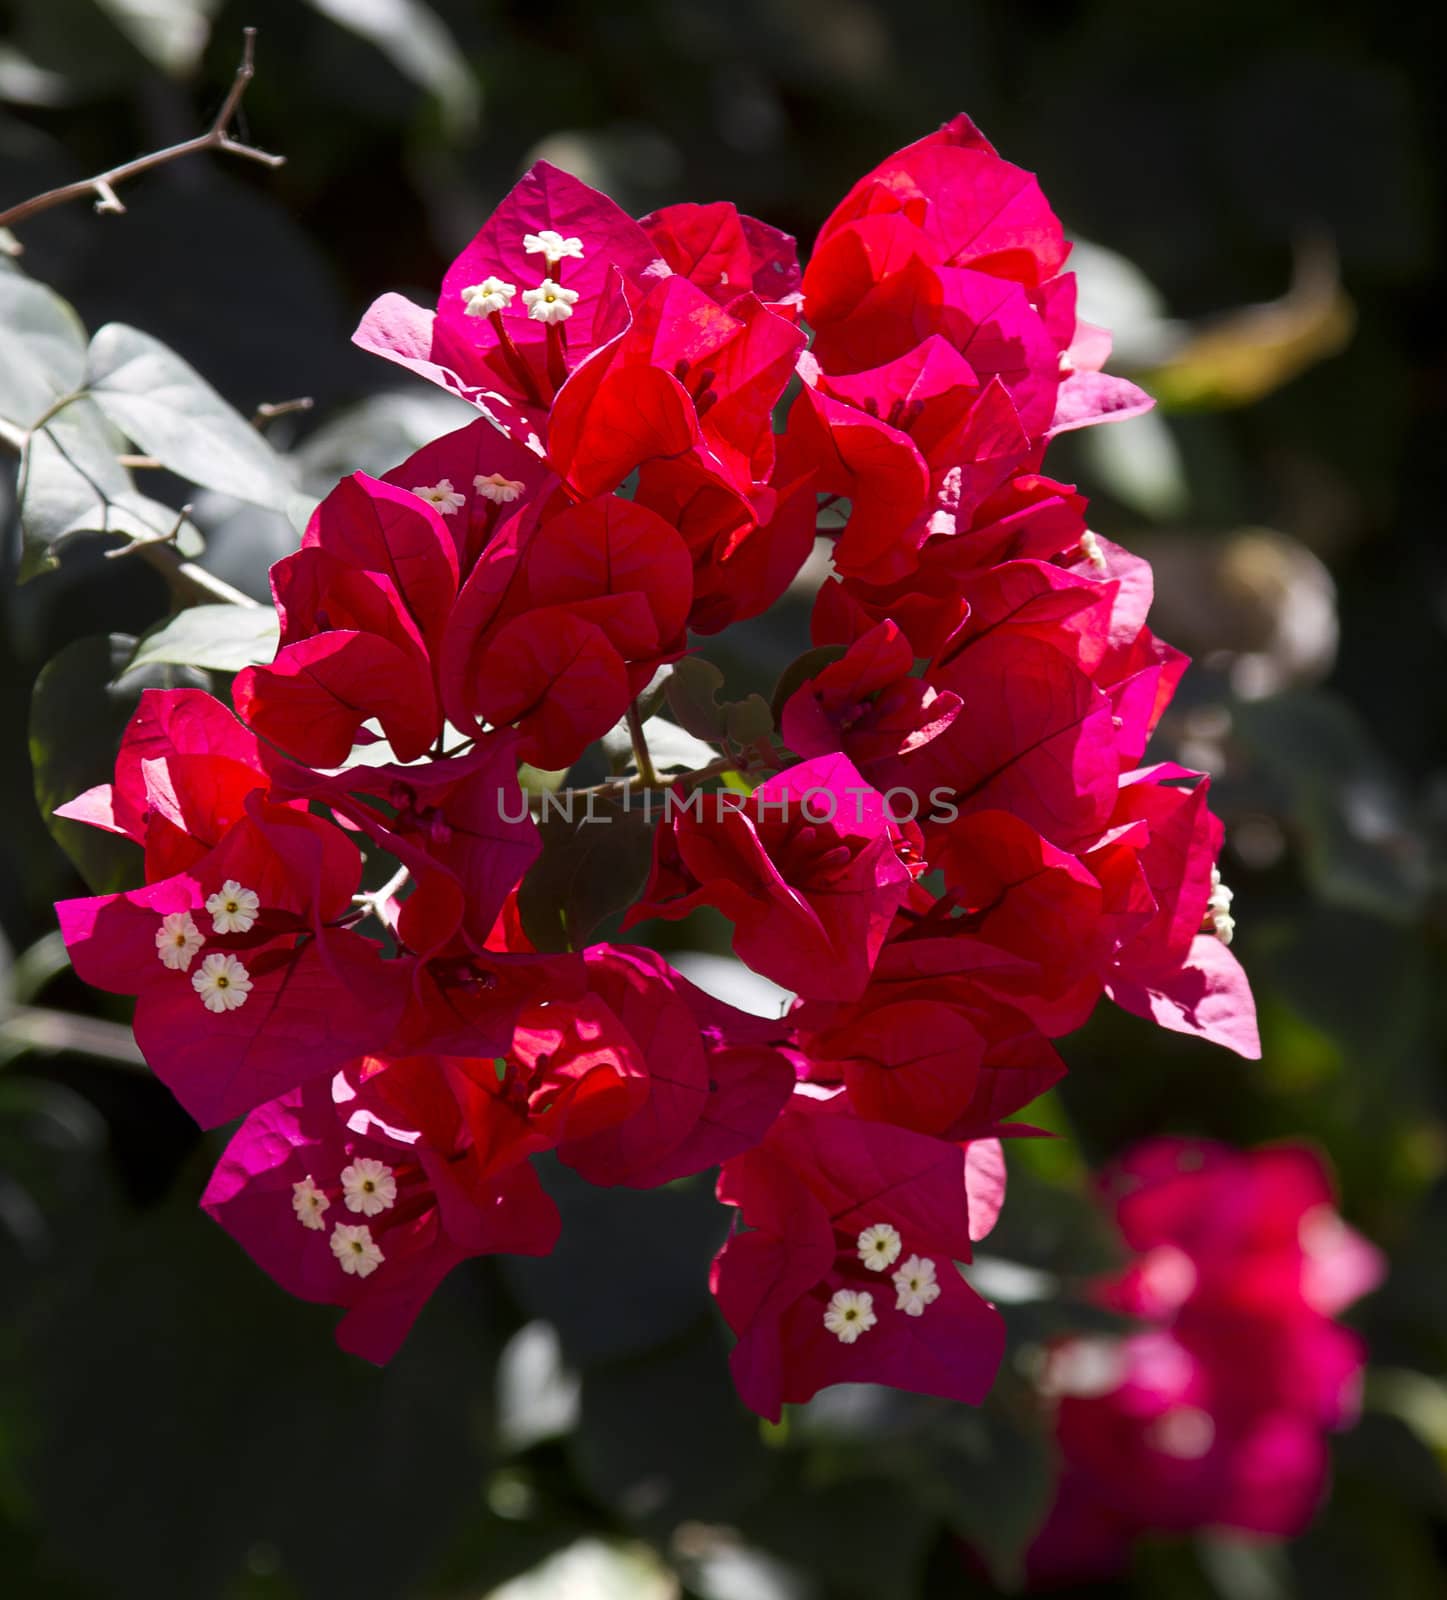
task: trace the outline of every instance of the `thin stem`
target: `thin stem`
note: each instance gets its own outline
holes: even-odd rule
[[[60,412],[88,395],[88,388],[67,393],[56,400],[45,410],[37,420],[26,429],[24,443],[28,443],[30,437],[42,431]]]
[[[488,319],[493,326],[499,341],[499,348],[516,382],[533,405],[542,406],[543,400],[531,371],[508,331],[500,312],[492,312]]]
[[[635,759],[640,777],[645,787],[654,788],[659,787],[659,779],[651,759],[638,706],[636,700],[628,707],[627,721]]]
[[[189,503],[182,506],[173,525],[168,532],[147,538],[133,539],[131,543],[106,552],[106,559],[118,559],[132,556],[152,546],[173,546],[179,537],[180,532],[187,518],[191,515],[193,508]]]
[[[388,931],[392,931],[382,911],[383,905],[397,894],[409,879],[409,868],[405,865],[400,865],[395,873],[377,890],[352,896],[352,903],[360,909],[363,918],[368,915],[374,916]]]
[[[116,193],[116,186],[144,172],[188,155],[213,149],[240,156],[274,169],[284,163],[284,157],[265,152],[230,137],[230,128],[254,73],[255,28],[243,29],[243,55],[227,95],[211,126],[205,132],[185,141],[126,162],[94,176],[52,189],[0,212],[0,228],[13,226],[39,213],[81,197],[93,196],[97,213],[122,214],[126,208]]]
[[[163,537],[137,541],[136,547],[140,555],[164,575],[175,590],[194,601],[229,604],[252,609],[258,608],[257,601],[194,563],[184,560],[171,542]]]
[[[292,413],[310,411],[315,403],[312,396],[301,396],[286,401],[273,403],[263,403],[257,407],[251,419],[252,426],[260,430],[270,421],[278,417]]]
[[[549,381],[555,393],[559,390],[567,380],[568,374],[565,352],[564,323],[550,323],[547,327],[545,336],[546,364]]]

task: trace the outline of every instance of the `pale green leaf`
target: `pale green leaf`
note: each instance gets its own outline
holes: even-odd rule
[[[130,663],[130,668],[159,663],[189,665],[214,671],[235,672],[248,665],[268,663],[275,654],[279,633],[278,617],[272,608],[217,604],[191,607],[174,616],[143,639]]]
[[[5,351],[0,363],[0,416],[23,429],[31,427],[55,402],[80,387],[84,376],[86,331],[77,314],[63,299],[10,264],[0,268],[0,343]]]
[[[96,401],[109,419],[143,451],[186,480],[247,501],[285,512],[295,489],[288,464],[249,423],[180,357],[161,342],[136,329],[115,322],[100,329],[90,343],[87,382]]]
[[[57,552],[72,536],[85,531],[119,534],[136,539],[164,538],[178,526],[175,510],[136,491],[129,472],[116,459],[125,442],[92,402],[85,398],[68,405],[30,439],[22,455],[17,494],[23,538],[20,580],[25,581],[57,564]],[[199,536],[189,523],[182,524],[177,544],[184,555],[200,552]]]

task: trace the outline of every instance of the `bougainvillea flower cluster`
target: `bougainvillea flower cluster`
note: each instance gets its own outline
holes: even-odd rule
[[[1100,1303],[1135,1320],[1135,1330],[1116,1339],[1076,1338],[1058,1344],[1049,1355],[1044,1388],[1054,1397],[1062,1473],[1055,1507],[1028,1555],[1031,1577],[1040,1585],[1108,1576],[1126,1566],[1132,1542],[1142,1534],[1220,1527],[1285,1537],[1302,1531],[1322,1497],[1327,1477],[1326,1431],[1350,1424],[1358,1411],[1365,1350],[1359,1336],[1335,1322],[1335,1316],[1378,1283],[1384,1267],[1378,1252],[1340,1219],[1323,1161],[1308,1147],[1288,1143],[1245,1152],[1214,1143],[1162,1138],[1136,1147],[1102,1176],[1103,1192],[1133,1258],[1124,1270],[1096,1286]]]
[[[863,177],[825,224],[805,271],[789,237],[723,203],[673,205],[639,220],[546,162],[528,171],[445,274],[434,310],[388,294],[363,319],[356,342],[472,403],[480,415],[382,475],[339,482],[271,577],[281,635],[275,658],[234,678],[231,709],[199,690],[148,691],[124,736],[112,782],[72,801],[64,814],[135,842],[141,886],[58,908],[76,971],[96,987],[136,997],[135,1036],[155,1071],[204,1127],[241,1120],[202,1201],[207,1211],[292,1294],[345,1308],[339,1340],[371,1360],[387,1360],[444,1274],[479,1253],[547,1253],[560,1225],[534,1164],[548,1154],[596,1185],[654,1186],[712,1171],[738,1223],[711,1272],[742,1397],[765,1417],[835,1381],[870,1381],[978,1402],[1001,1360],[1002,1322],[958,1270],[1000,1212],[1010,1121],[1065,1072],[1055,1045],[1105,998],[1156,1023],[1255,1055],[1254,1008],[1236,961],[1205,777],[1144,755],[1186,662],[1149,631],[1150,567],[1087,527],[1082,498],[1042,470],[1054,434],[1142,411],[1146,396],[1102,371],[1109,338],[1077,320],[1067,243],[1039,188],[961,117]],[[777,694],[778,728],[719,706],[712,760],[657,778],[648,725],[712,635],[775,605],[817,546],[831,559],[801,656]],[[606,799],[602,822],[651,799],[652,869],[608,941],[591,943],[550,873],[538,816],[543,793],[557,806]],[[760,1018],[710,997],[628,935],[707,907],[729,920],[736,957],[793,995],[782,1017]],[[637,775],[584,785],[566,771],[617,729],[631,742]]]

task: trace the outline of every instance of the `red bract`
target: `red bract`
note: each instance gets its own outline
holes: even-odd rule
[[[718,1197],[738,1207],[748,1231],[734,1234],[716,1259],[711,1282],[721,1310],[739,1339],[730,1363],[741,1396],[759,1414],[777,1421],[783,1404],[803,1401],[835,1382],[874,1382],[977,1404],[988,1390],[1004,1350],[1003,1325],[997,1313],[964,1283],[953,1263],[971,1259],[972,1242],[989,1232],[1004,1196],[1004,1175],[999,1144],[989,1140],[964,1147],[833,1112],[818,1102],[797,1099],[757,1149],[724,1164]]]
[[[117,757],[114,783],[98,786],[57,809],[55,814],[127,837],[144,848],[146,880],[155,881],[192,864],[206,854],[243,815],[247,796],[268,784],[268,751],[216,700],[199,690],[146,690],[126,728]]]
[[[1132,1150],[1103,1180],[1122,1232],[1137,1260],[1098,1290],[1105,1303],[1156,1326],[1118,1341],[1070,1341],[1054,1350],[1046,1380],[1059,1399],[1058,1434],[1066,1465],[1057,1505],[1028,1557],[1031,1574],[1042,1581],[1106,1576],[1124,1565],[1133,1539],[1151,1531],[1184,1531],[1214,1524],[1284,1537],[1302,1531],[1320,1499],[1327,1475],[1324,1430],[1350,1424],[1356,1413],[1364,1350],[1360,1339],[1330,1320],[1382,1277],[1381,1257],[1336,1214],[1328,1176],[1315,1153],[1291,1144],[1244,1152],[1209,1143],[1161,1138]]]
[[[706,204],[683,203],[662,208],[639,221],[670,269],[688,279],[724,306],[746,293],[753,293],[770,308],[792,314],[798,309],[801,274],[794,238],[740,212],[728,201]]]
[[[383,474],[339,483],[271,577],[281,630],[276,659],[236,675],[237,720],[199,691],[145,695],[123,739],[114,778],[62,810],[143,847],[144,888],[61,904],[61,926],[81,977],[137,999],[136,1035],[149,1062],[201,1123],[245,1116],[203,1203],[292,1293],[348,1307],[338,1335],[348,1349],[385,1361],[450,1266],[480,1252],[548,1250],[559,1223],[528,1162],[548,1151],[591,1184],[645,1188],[723,1166],[718,1192],[744,1219],[713,1268],[741,1393],[764,1416],[833,1382],[863,1380],[978,1402],[1001,1359],[1001,1321],[956,1271],[1004,1200],[999,1135],[1066,1070],[1051,1041],[1082,1025],[1102,995],[1163,1025],[1256,1054],[1255,1022],[1216,865],[1223,839],[1197,774],[1141,761],[1186,663],[1149,631],[1150,567],[1087,529],[1084,500],[1040,470],[1052,435],[1149,405],[1134,386],[1102,374],[1109,338],[1079,321],[1061,228],[1037,186],[960,117],[863,177],[828,220],[802,277],[792,239],[724,203],[670,205],[637,223],[580,181],[540,162],[510,192],[445,275],[435,313],[386,295],[365,315],[356,342],[468,399],[482,414]],[[1251,1318],[1277,1374],[1297,1358],[1306,1389],[1345,1369],[1331,1324],[1269,1319],[1295,1292],[1285,1223],[1223,1245],[1145,1238],[1185,1215],[1162,1179],[1158,1214],[1121,1216],[1148,1252],[1142,1271],[1109,1287],[1113,1304],[1173,1322],[1128,1344],[1131,1395],[1166,1419],[1194,1406],[1230,1437],[1227,1509],[1279,1461],[1283,1496],[1299,1500],[1322,1417],[1242,1400],[1218,1372],[1223,1327]],[[651,876],[623,926],[713,907],[732,922],[735,954],[797,997],[778,1022],[711,1000],[652,951],[608,942],[549,955],[538,942],[621,910],[609,848],[576,813],[636,811],[639,786],[658,804]],[[667,670],[703,635],[766,612],[800,577],[820,535],[832,538],[832,571],[812,606],[815,651],[787,673],[777,737],[758,700],[731,702],[705,668]],[[519,778],[523,762],[569,786],[540,831]],[[1134,1461],[1136,1412],[1099,1432]],[[616,865],[626,884],[639,819],[628,815]],[[1211,1296],[1183,1310],[1182,1260]],[[678,724],[645,748],[661,696]],[[1172,1493],[1196,1515],[1204,1490],[1179,1475]],[[1236,1192],[1224,1177],[1201,1214],[1224,1215]],[[1321,1293],[1351,1287],[1338,1251]],[[801,384],[782,433],[774,415],[795,380]],[[1288,1215],[1275,1180],[1261,1215]]]
[[[1083,500],[1063,485],[1035,474],[1016,475],[975,510],[972,520],[955,519],[954,531],[928,540],[920,550],[917,570],[891,584],[881,584],[850,577],[823,585],[816,599],[811,631],[816,644],[848,642],[885,617],[895,621],[910,640],[917,656],[936,656],[969,613],[961,586],[970,578],[1000,561],[1022,558],[1073,561],[1081,555],[1080,541],[1086,532]]]
[[[359,766],[321,780],[307,769],[279,767],[277,792],[326,802],[334,814],[382,845],[409,869],[416,883],[415,892],[398,905],[395,926],[404,947],[429,956],[460,932],[474,950],[481,952],[505,900],[540,852],[540,840],[517,781],[516,738],[501,731],[482,737],[470,752],[448,760],[414,765]]]
[[[513,517],[485,549],[464,586],[442,642],[441,665],[444,705],[453,724],[467,732],[479,732],[484,724],[519,726],[523,758],[545,768],[564,768],[622,717],[629,703],[661,663],[683,654],[685,621],[691,600],[692,561],[678,533],[658,515],[629,501],[605,495],[540,518],[530,510]]]
[[[858,1115],[960,1140],[993,1132],[1009,1116],[1040,1096],[1064,1075],[1064,1065],[1027,1011],[1040,980],[1034,964],[961,931],[938,937],[923,924],[917,934],[895,934],[882,948],[868,987],[857,1001],[843,1004],[812,1001],[799,1005],[789,1018],[796,1030],[796,1046],[810,1082],[842,1086]]]
[[[773,460],[772,409],[792,373],[805,337],[787,320],[772,313],[752,294],[737,297],[725,310],[686,279],[675,275],[651,286],[633,306],[629,328],[587,362],[559,395],[554,409],[549,454],[554,469],[580,497],[615,487],[634,468],[656,457],[675,458],[695,448],[699,468],[725,485],[747,491],[753,482],[768,479]]]
[[[910,573],[918,563],[918,552],[929,537],[951,537],[967,526],[976,507],[1030,457],[1030,441],[999,379],[982,384],[967,361],[944,339],[934,335],[889,364],[851,376],[828,377],[811,357],[800,365],[807,384],[790,416],[790,439],[800,459],[815,468],[819,489],[848,497],[852,510],[834,554],[840,573],[884,584]]]
[[[517,1163],[494,1175],[483,1169],[462,1111],[433,1062],[423,1058],[383,1064],[364,1057],[334,1083],[314,1082],[251,1113],[229,1144],[202,1198],[201,1204],[283,1288],[299,1298],[348,1308],[335,1333],[340,1346],[379,1364],[394,1356],[423,1305],[452,1268],[472,1255],[500,1252],[547,1255],[559,1235],[559,1215],[529,1166]]]
[[[368,311],[353,338],[360,346],[424,376],[475,404],[502,431],[541,455],[545,447],[548,404],[574,367],[620,329],[626,317],[622,293],[623,281],[637,283],[667,270],[649,236],[607,197],[545,162],[537,162],[512,190],[445,274],[435,315],[396,294],[383,295]],[[552,285],[567,291],[551,301],[533,294]]]
[[[257,731],[299,759],[335,767],[346,761],[364,721],[375,717],[399,758],[410,761],[424,755],[441,731],[441,715],[430,652],[439,643],[458,590],[458,551],[434,508],[409,492],[358,474],[344,480],[323,502],[308,527],[302,549],[273,566],[272,587],[281,623],[281,643],[271,666],[247,668],[237,675],[232,693],[239,713]]]
[[[383,962],[377,945],[337,924],[359,880],[361,859],[355,846],[334,825],[287,807],[270,805],[253,793],[243,818],[228,829],[216,845],[181,871],[130,893],[61,902],[57,910],[72,962],[82,979],[112,992],[138,996],[134,1031],[148,1063],[203,1126],[215,1126],[314,1076],[324,1075],[391,1033],[405,1000],[400,965]]]
[[[939,692],[912,675],[914,658],[907,641],[893,622],[886,620],[858,638],[843,655],[800,686],[783,707],[781,730],[790,747],[807,757],[842,750],[867,777],[873,765],[904,755],[939,737],[958,715],[962,701],[953,692]]]
[[[734,922],[734,952],[752,968],[803,995],[850,999],[863,989],[892,917],[918,871],[917,829],[894,823],[882,798],[844,757],[830,756],[799,764],[763,784],[745,799],[701,793],[658,832],[653,872],[640,904],[630,912],[627,926],[653,915],[677,920],[704,903],[715,906]]]
[[[854,219],[873,214],[901,214],[917,225],[950,266],[971,266],[1032,287],[1053,277],[1063,265],[1070,249],[1033,176],[1001,160],[977,127],[962,113],[937,131],[895,153],[854,185],[820,230],[820,245]]]
[[[560,1118],[551,1100],[544,1115],[558,1123],[557,1141],[560,1158],[596,1184],[651,1187],[717,1164],[760,1139],[793,1090],[793,1072],[787,1060],[763,1040],[783,1033],[704,995],[649,950],[602,944],[585,953],[588,994],[571,1004],[551,1002],[522,1017],[510,1055],[524,1081],[587,1079],[601,1067],[637,1092],[628,1097],[616,1096],[610,1114],[580,1122],[575,1110]]]
[[[399,466],[384,475],[385,482],[410,491],[434,508],[455,545],[460,578],[464,580],[503,522],[536,498],[544,498],[556,486],[539,457],[501,433],[484,418],[424,445]]]

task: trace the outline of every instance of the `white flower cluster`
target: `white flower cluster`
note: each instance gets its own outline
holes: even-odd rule
[[[1234,936],[1235,922],[1230,909],[1234,896],[1233,891],[1223,883],[1219,870],[1214,865],[1211,872],[1211,886],[1206,915],[1206,926],[1226,947],[1231,944]]]
[[[339,1177],[342,1201],[349,1212],[371,1218],[396,1205],[398,1188],[394,1170],[384,1162],[370,1157],[358,1157],[342,1170]],[[366,1278],[386,1259],[367,1225],[336,1223],[329,1245],[344,1273]],[[309,1231],[321,1231],[326,1225],[324,1214],[332,1203],[325,1190],[317,1186],[311,1173],[293,1184],[292,1206],[298,1221]]]
[[[896,1291],[895,1309],[918,1318],[941,1295],[941,1287],[937,1280],[935,1261],[912,1253],[893,1274],[891,1280]],[[840,1289],[833,1294],[824,1313],[824,1327],[846,1344],[852,1344],[879,1323],[870,1291]],[[880,1222],[861,1231],[857,1240],[857,1254],[867,1270],[883,1273],[898,1260],[903,1250],[902,1236],[892,1225]]]
[[[466,495],[457,490],[449,477],[443,477],[434,485],[412,485],[410,492],[428,503],[444,517],[452,516],[466,504]],[[512,504],[521,496],[526,486],[523,481],[511,479],[499,472],[474,475],[473,487],[485,500],[498,505]]]
[[[245,1004],[252,988],[250,973],[242,961],[232,953],[212,952],[206,955],[199,969],[191,975],[192,986],[207,1010],[218,1014],[233,1010]],[[203,904],[212,921],[212,932],[218,935],[249,933],[260,914],[260,896],[234,879],[228,879]],[[154,939],[158,958],[167,969],[186,973],[205,942],[205,936],[189,911],[164,914]]]

